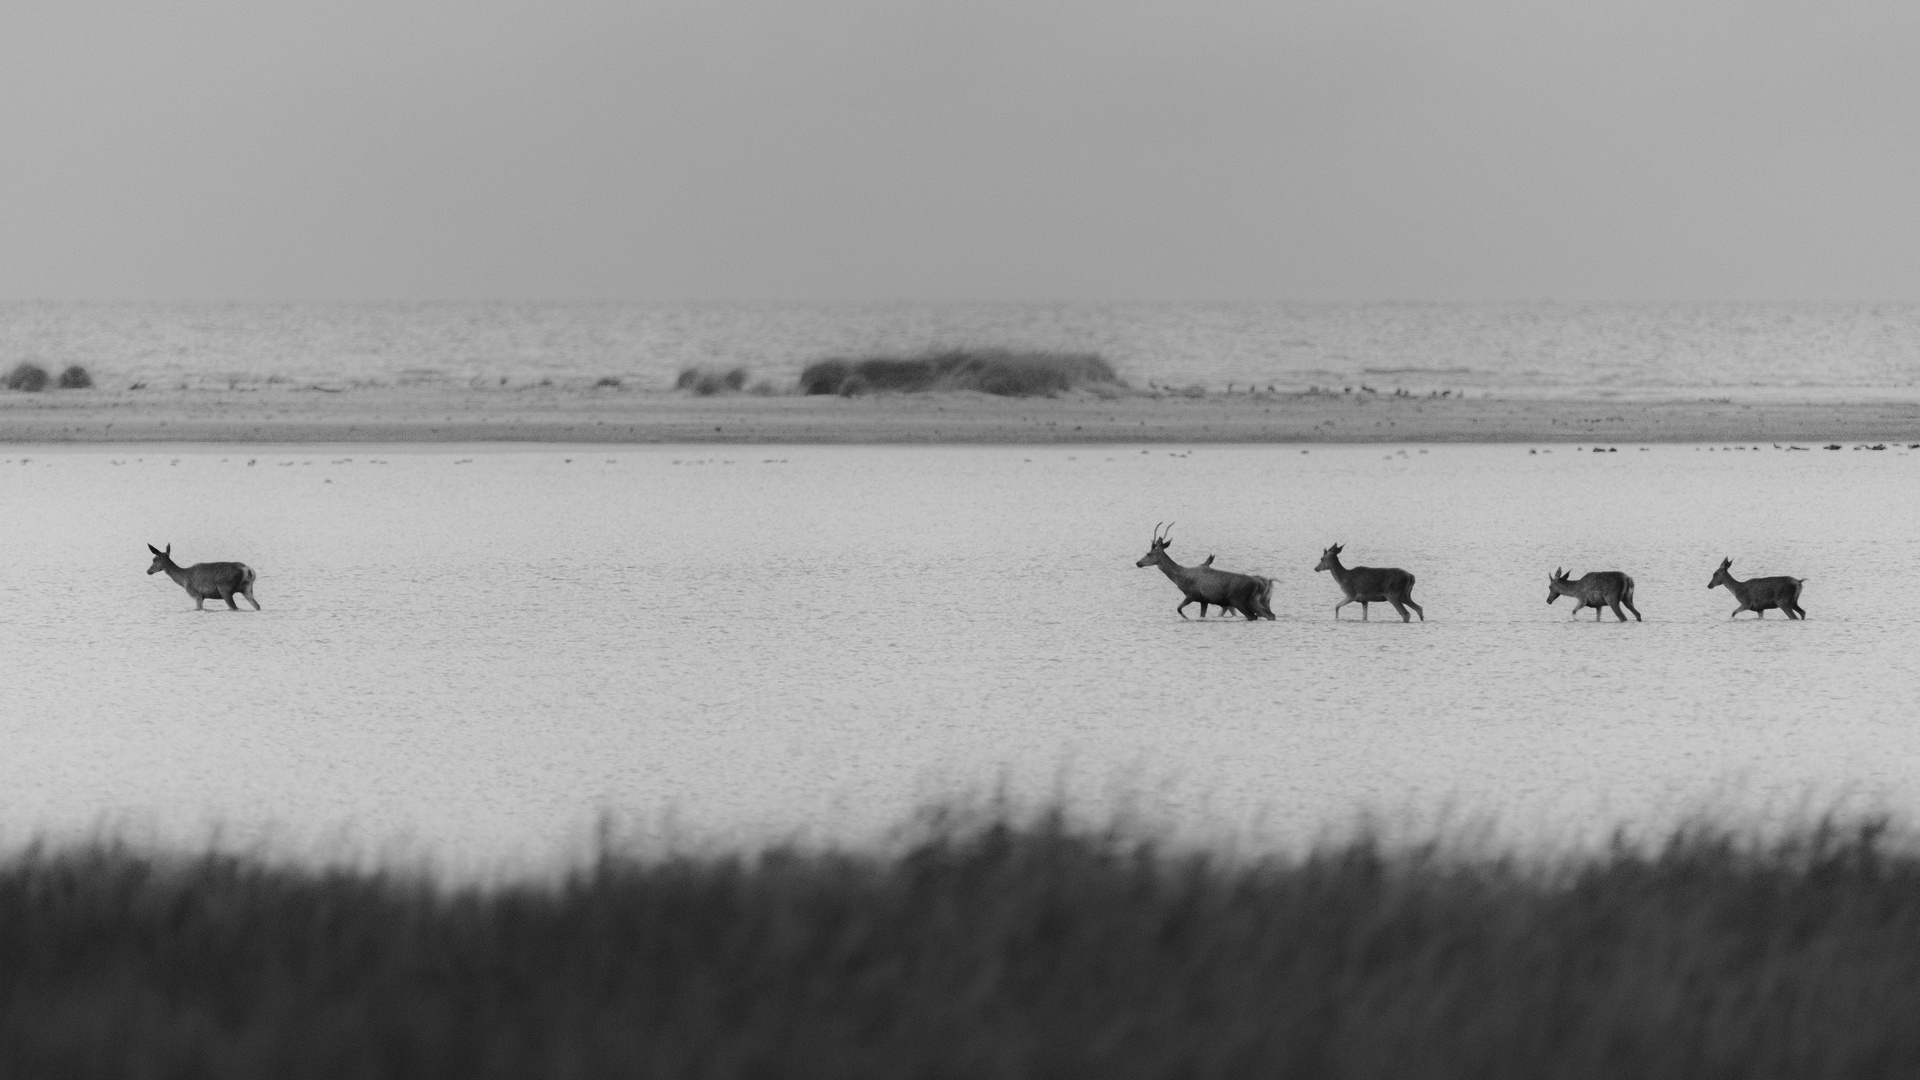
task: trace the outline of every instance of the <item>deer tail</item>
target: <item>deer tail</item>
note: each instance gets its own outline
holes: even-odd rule
[[[249,566],[245,564],[241,564],[240,568],[242,577],[243,591],[247,591],[251,589],[256,580],[256,572]]]

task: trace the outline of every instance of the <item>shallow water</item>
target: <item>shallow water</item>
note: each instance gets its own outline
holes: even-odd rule
[[[1836,801],[1920,810],[1920,635],[1899,597],[1920,588],[1919,453],[1624,446],[1603,454],[1519,446],[1080,448],[333,448],[18,449],[0,463],[5,699],[0,725],[0,837],[112,827],[139,836],[344,854],[428,857],[456,871],[535,865],[581,852],[602,815],[634,836],[870,838],[928,798],[1005,789],[1024,799],[1060,794],[1091,814],[1129,806],[1178,831],[1268,844],[1305,840],[1370,813],[1415,830],[1486,816],[1513,837],[1595,837],[1617,824],[1655,828],[1701,808],[1759,818]],[[1274,576],[1275,623],[1177,618],[1173,585],[1136,562],[1160,520],[1173,520],[1174,556]],[[1311,567],[1338,540],[1349,563],[1410,568],[1428,621],[1404,625],[1378,604],[1370,622],[1332,620],[1336,585]],[[263,613],[194,612],[183,591],[147,569],[146,543],[171,544],[182,562],[241,559],[257,568]],[[1555,567],[1630,571],[1645,623],[1570,621],[1566,599],[1547,607],[1544,576]],[[1724,553],[1738,576],[1802,575],[1809,621],[1727,619],[1735,601],[1705,584]]]
[[[610,376],[642,388],[666,389],[687,366],[745,367],[754,379],[790,389],[803,365],[824,357],[984,346],[1101,352],[1135,385],[1268,386],[1294,392],[1316,386],[1523,396],[1784,398],[1794,400],[1910,400],[1920,382],[1920,306],[1908,304],[1588,304],[1536,301],[1485,303],[570,304],[544,303],[184,304],[0,302],[0,364],[35,358],[55,370],[77,362],[105,386],[222,387],[263,383],[521,385],[546,379],[582,385]]]

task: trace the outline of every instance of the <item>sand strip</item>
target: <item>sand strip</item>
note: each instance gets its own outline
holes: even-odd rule
[[[1722,400],[1655,402],[1407,398],[1313,394],[1100,397],[1087,395],[1049,399],[1006,399],[970,393],[860,397],[717,396],[602,388],[453,389],[442,387],[367,387],[335,391],[314,389],[0,392],[0,443],[210,442],[273,443],[386,442],[759,443],[814,444],[1548,442],[1585,443],[1726,442],[1920,442],[1920,403],[1745,403]]]

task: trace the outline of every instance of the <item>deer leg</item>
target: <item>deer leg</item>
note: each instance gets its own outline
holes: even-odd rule
[[[1624,622],[1626,619],[1618,601],[1613,601],[1610,606],[1618,621]],[[1596,620],[1600,619],[1598,610],[1596,613]]]
[[[1635,621],[1643,621],[1640,614],[1630,601],[1623,600],[1622,602],[1628,610],[1632,611],[1634,615]]]
[[[242,593],[252,606],[254,610],[259,611],[261,608],[249,589]]]
[[[219,593],[221,598],[231,610],[238,610],[237,604],[235,603],[232,590],[223,590]]]
[[[1403,622],[1410,622],[1411,619],[1406,609],[1398,599],[1389,601],[1402,618]]]
[[[1188,618],[1184,612],[1185,607],[1194,601],[1192,597],[1186,597],[1176,609],[1177,613],[1184,619]]]
[[[1344,599],[1335,605],[1333,610],[1335,620],[1341,619],[1339,613],[1341,608],[1352,601],[1349,599]]]
[[[1363,611],[1363,621],[1369,621],[1369,601],[1360,601]]]
[[[1409,597],[1404,598],[1404,602],[1407,606],[1412,608],[1419,616],[1421,621],[1424,622],[1424,612],[1423,608]],[[1411,621],[1409,620],[1404,620],[1404,611],[1403,614],[1403,621]]]

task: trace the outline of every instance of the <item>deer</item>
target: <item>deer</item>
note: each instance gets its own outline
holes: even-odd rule
[[[1411,599],[1411,590],[1416,581],[1414,575],[1399,568],[1344,567],[1338,558],[1344,546],[1336,543],[1325,550],[1314,571],[1329,571],[1342,590],[1344,598],[1334,606],[1333,617],[1338,621],[1340,609],[1349,603],[1358,602],[1363,606],[1363,621],[1368,621],[1368,605],[1373,602],[1391,603],[1404,622],[1412,621],[1406,609],[1410,607],[1424,620],[1424,610]]]
[[[204,600],[217,597],[224,600],[230,609],[239,610],[233,598],[236,593],[245,597],[256,611],[261,609],[252,592],[257,573],[245,564],[236,562],[220,562],[202,563],[183,568],[172,562],[170,545],[163,551],[148,544],[154,558],[146,574],[164,572],[195,600],[195,610],[204,610]]]
[[[1741,603],[1729,616],[1734,618],[1743,610],[1755,610],[1757,618],[1764,619],[1765,610],[1778,607],[1790,619],[1805,619],[1806,615],[1799,605],[1799,598],[1805,579],[1782,576],[1750,579],[1744,582],[1734,579],[1729,572],[1732,559],[1724,557],[1708,585],[1709,589],[1723,585]]]
[[[1574,598],[1573,618],[1577,619],[1581,612],[1589,607],[1595,609],[1595,622],[1602,620],[1602,607],[1610,607],[1620,622],[1626,621],[1622,606],[1633,613],[1635,621],[1642,621],[1641,615],[1633,605],[1634,582],[1627,574],[1616,571],[1592,571],[1573,581],[1565,570],[1556,569],[1549,577],[1549,592],[1546,602],[1551,606],[1561,594]]]
[[[1269,604],[1274,579],[1213,569],[1211,555],[1206,563],[1190,567],[1180,565],[1168,555],[1172,523],[1168,523],[1164,533],[1157,523],[1149,551],[1136,562],[1136,567],[1158,566],[1183,593],[1183,599],[1175,611],[1185,620],[1184,608],[1191,603],[1200,602],[1203,619],[1209,604],[1217,606],[1223,611],[1236,610],[1249,622],[1259,618],[1276,619]]]

